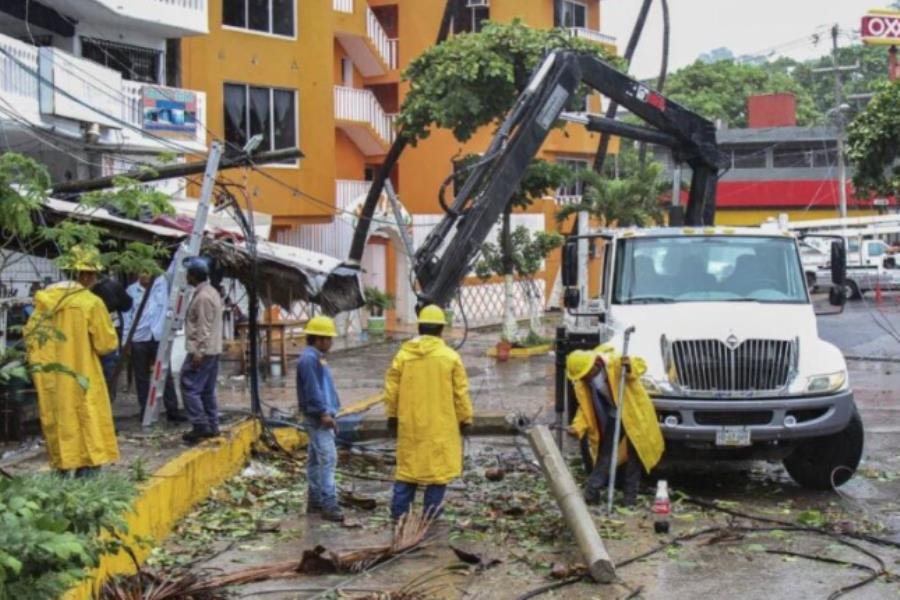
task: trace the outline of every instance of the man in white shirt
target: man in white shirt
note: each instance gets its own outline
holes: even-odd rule
[[[144,273],[125,290],[133,300],[132,309],[124,315],[123,335],[127,335],[130,330],[147,289],[149,288],[149,295],[133,335],[130,350],[138,399],[141,409],[142,420],[149,392],[151,374],[164,326],[168,301],[168,285],[165,275],[159,275],[155,279],[148,273]],[[172,422],[186,422],[187,418],[178,408],[178,402],[171,373],[167,378],[163,398],[168,420]]]

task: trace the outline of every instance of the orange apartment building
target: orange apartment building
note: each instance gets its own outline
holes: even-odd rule
[[[273,215],[272,239],[344,258],[347,254],[357,211],[368,189],[368,182],[395,137],[392,115],[398,111],[408,87],[400,78],[403,68],[435,42],[445,0],[209,0],[209,35],[182,41],[182,85],[207,93],[207,126],[213,134],[239,146],[256,133],[264,134],[263,150],[299,145],[306,157],[295,163],[265,167],[262,173],[249,173],[248,184],[255,210]],[[441,215],[436,196],[441,182],[452,172],[452,157],[485,149],[490,138],[489,127],[463,145],[447,131],[437,131],[404,154],[392,177],[415,243],[421,242]],[[508,22],[516,18],[535,28],[568,27],[572,33],[614,48],[614,39],[601,33],[600,0],[462,0],[452,23],[454,35],[477,30],[485,20]],[[403,321],[412,318],[411,288],[408,279],[409,262],[388,205],[380,209],[363,259],[367,283],[391,291],[397,298],[397,308],[390,316]],[[597,146],[598,136],[572,124],[551,134],[540,155],[553,161],[572,161],[575,168],[586,167]],[[513,219],[534,229],[553,229],[557,199],[549,198]],[[550,259],[541,283],[545,292],[552,283],[558,261]],[[600,112],[600,97],[590,96],[585,110]],[[478,302],[490,304],[497,290],[486,290]],[[572,197],[580,192],[575,186],[557,194]]]

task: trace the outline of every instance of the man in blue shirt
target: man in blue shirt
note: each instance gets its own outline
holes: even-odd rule
[[[155,279],[148,273],[144,273],[125,290],[132,299],[132,308],[123,315],[123,336],[127,336],[145,294],[149,288],[149,296],[134,331],[130,348],[124,350],[130,353],[142,420],[148,396],[152,371],[155,361],[159,342],[163,334],[168,300],[168,284],[165,275],[159,275]],[[163,398],[168,421],[173,422],[185,422],[188,418],[178,410],[178,403],[171,372],[167,378]]]
[[[297,391],[300,411],[305,415],[307,431],[309,438],[307,467],[308,485],[308,499],[307,512],[311,514],[318,513],[327,521],[342,522],[344,517],[337,500],[335,477],[337,458],[335,442],[336,428],[335,418],[340,406],[339,400],[330,369],[324,359],[331,347],[336,330],[333,320],[324,316],[318,316],[309,320],[306,327],[307,345],[300,357],[297,366]]]

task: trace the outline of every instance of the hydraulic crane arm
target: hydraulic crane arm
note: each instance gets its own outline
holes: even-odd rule
[[[499,128],[487,150],[470,170],[469,176],[448,207],[441,201],[446,213],[415,254],[413,268],[420,287],[419,304],[447,304],[471,269],[487,236],[509,203],[527,169],[580,84],[585,84],[626,108],[651,126],[642,127],[594,116],[579,119],[589,130],[600,131],[671,147],[678,161],[687,161],[693,173],[685,222],[694,225],[711,224],[714,216],[718,158],[714,127],[712,123],[617,70],[597,57],[569,52],[557,52],[548,56],[534,72],[529,83]],[[347,293],[348,269],[344,268],[326,281],[320,297],[327,300],[332,312],[357,308],[359,294]]]
[[[714,125],[707,120],[625,75],[596,57],[565,52],[551,54],[539,67],[499,129],[491,144],[454,199],[443,218],[416,253],[414,268],[420,287],[419,304],[433,303],[446,305],[472,266],[484,241],[515,193],[526,170],[559,117],[568,100],[582,83],[600,92],[649,124],[652,128],[632,126],[598,117],[588,117],[585,127],[592,130],[603,131],[672,147],[678,158],[691,166],[693,174],[685,222],[694,225],[711,224],[714,216],[718,158]]]

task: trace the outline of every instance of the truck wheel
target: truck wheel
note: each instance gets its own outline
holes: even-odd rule
[[[835,434],[802,442],[791,455],[784,459],[783,463],[787,471],[796,482],[805,488],[819,490],[830,490],[845,483],[853,476],[862,456],[864,433],[862,420],[854,407],[853,416],[845,429]]]
[[[861,290],[856,282],[848,279],[845,283],[845,287],[847,298],[851,300],[860,300],[862,296]]]

